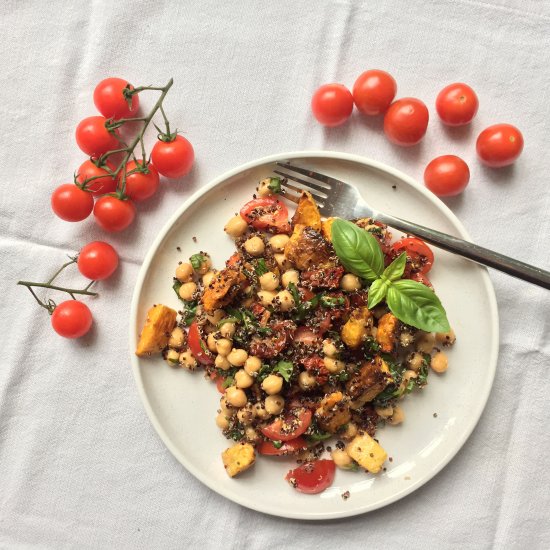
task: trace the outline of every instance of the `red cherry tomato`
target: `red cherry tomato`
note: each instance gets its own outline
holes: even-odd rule
[[[259,454],[270,456],[282,456],[296,453],[307,448],[307,442],[301,437],[296,437],[298,438],[283,442],[281,446],[277,448],[272,441],[262,441],[259,446],[258,449]]]
[[[94,241],[84,246],[80,251],[77,262],[78,268],[82,275],[93,280],[101,280],[106,279],[111,276],[118,267],[119,259],[117,252],[110,244],[102,241]]]
[[[524,142],[522,134],[515,126],[508,124],[497,124],[487,128],[481,132],[477,139],[476,145],[477,153],[482,162],[488,166],[493,167],[502,167],[512,164],[520,155],[524,146]]]
[[[432,289],[433,291],[433,286],[427,275],[425,273],[419,272],[418,271],[411,274],[410,279],[419,282]]]
[[[434,262],[434,254],[427,244],[423,241],[414,237],[407,237],[409,238],[404,238],[394,243],[391,248],[392,251],[396,256],[405,251],[407,255],[412,261],[414,270],[424,274],[429,272]]]
[[[120,199],[114,196],[104,196],[99,198],[96,202],[93,210],[95,219],[99,226],[105,230],[111,232],[118,232],[127,228],[133,221],[135,217],[136,209],[132,201]]]
[[[288,220],[288,211],[286,206],[275,195],[251,200],[242,207],[240,211],[240,215],[245,221],[256,229],[280,233],[290,231],[290,226]]]
[[[94,88],[93,98],[95,106],[104,117],[117,119],[124,118],[130,118],[135,116],[139,107],[139,98],[137,94],[132,94],[130,104],[124,94],[127,87],[132,90],[133,86],[123,79],[112,77],[103,80]]]
[[[421,101],[415,98],[402,98],[391,104],[384,117],[384,130],[389,140],[395,144],[403,146],[411,146],[416,144],[421,141],[426,132],[429,119],[429,114],[426,105]]]
[[[333,483],[335,475],[335,465],[334,461],[325,459],[316,460],[302,464],[297,468],[289,471],[285,477],[297,491],[308,494],[316,494],[323,491]]]
[[[125,194],[131,199],[137,202],[145,200],[153,196],[156,192],[159,186],[159,175],[157,169],[150,163],[144,165],[131,160],[126,166],[126,181]],[[122,174],[118,174],[119,186],[121,186]]]
[[[335,83],[324,85],[317,89],[312,97],[311,106],[313,114],[318,121],[325,126],[334,127],[342,124],[348,119],[352,112],[353,108],[353,97],[350,91],[344,85]]]
[[[439,116],[444,123],[451,126],[456,126],[465,125],[471,122],[478,110],[479,102],[475,92],[469,85],[462,83],[454,83],[445,87],[438,95],[436,101],[436,109]]]
[[[288,441],[296,438],[304,433],[311,423],[312,416],[312,412],[308,409],[300,407],[289,410],[285,415],[284,421],[280,417],[267,426],[261,428],[261,431],[265,437],[273,440]]]
[[[194,160],[194,150],[190,142],[181,135],[177,135],[173,141],[166,142],[160,140],[155,143],[151,153],[151,159],[158,172],[164,176],[170,178],[178,178],[184,176],[191,170]]]
[[[78,147],[90,157],[99,157],[108,151],[119,148],[119,142],[113,133],[109,132],[106,127],[107,119],[101,116],[93,116],[83,119],[77,126],[75,135]]]
[[[305,326],[299,326],[295,332],[293,336],[293,342],[297,344],[301,343],[307,346],[311,346],[316,344],[320,341],[320,337],[319,333],[315,332],[309,328]]]
[[[73,222],[81,221],[88,217],[92,211],[94,206],[94,202],[92,194],[83,190],[74,184],[62,184],[53,191],[51,198],[51,205],[52,209],[57,216],[66,221]]]
[[[392,102],[396,94],[397,86],[395,79],[387,72],[380,70],[369,70],[362,73],[355,82],[353,89],[353,96],[354,102],[359,111],[366,115],[372,116],[384,113],[388,108]]]
[[[200,334],[196,320],[189,326],[188,339],[188,344],[192,354],[198,362],[204,365],[213,365],[214,360],[211,354],[208,350]]]
[[[76,181],[82,185],[88,178],[97,178],[86,184],[86,189],[95,196],[112,193],[116,190],[116,180],[102,167],[98,167],[93,160],[87,160],[78,168]],[[108,168],[112,170],[116,169],[111,164],[107,163]]]
[[[426,187],[435,194],[441,197],[457,195],[463,191],[469,183],[470,173],[468,166],[461,158],[453,155],[443,155],[432,160],[427,166],[424,173],[424,179]]]
[[[262,358],[267,359],[275,357],[284,349],[287,342],[294,331],[294,326],[292,322],[286,321],[279,321],[268,326],[272,331],[271,335],[261,337],[257,335],[253,337],[249,347],[250,354]]]
[[[51,317],[51,323],[54,330],[60,335],[66,338],[79,338],[86,334],[90,329],[93,321],[91,312],[87,306],[82,302],[75,300],[69,300],[61,303],[55,307]]]

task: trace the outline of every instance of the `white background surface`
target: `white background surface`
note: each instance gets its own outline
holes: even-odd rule
[[[501,314],[501,350],[495,383],[484,417],[461,452],[442,473],[416,493],[387,508],[358,518],[316,524],[276,519],[241,508],[205,488],[176,462],[153,431],[139,402],[128,361],[127,324],[131,293],[141,259],[163,222],[191,192],[225,170],[246,161],[283,150],[328,148],[361,154],[386,162],[420,179],[426,163],[437,154],[458,153],[471,165],[472,181],[464,196],[447,201],[477,242],[549,269],[550,205],[548,144],[550,112],[547,101],[550,4],[533,0],[518,2],[451,2],[295,2],[220,4],[216,2],[148,3],[77,2],[73,3],[4,2],[0,8],[0,53],[2,61],[0,161],[1,342],[3,351],[0,372],[0,548],[261,548],[271,546],[291,548],[357,547],[378,548],[547,548],[550,544],[548,395],[550,387],[550,296],[548,292],[491,272]],[[101,296],[91,303],[96,321],[92,334],[76,343],[54,336],[45,315],[22,288],[15,287],[16,279],[46,280],[65,257],[89,241],[105,237],[90,221],[71,226],[49,213],[49,195],[54,187],[69,180],[83,159],[72,134],[79,119],[94,113],[91,90],[100,79],[110,75],[126,77],[135,84],[164,84],[172,75],[176,81],[165,104],[170,117],[194,144],[198,161],[190,178],[165,184],[159,196],[140,209],[139,220],[124,234],[107,237],[121,252],[122,267],[114,278],[100,285]],[[366,120],[357,115],[343,128],[324,130],[309,115],[309,99],[317,84],[338,80],[350,86],[365,68],[386,68],[398,79],[398,96],[416,95],[427,103],[433,116],[425,141],[408,151],[391,146],[382,135],[380,120]],[[515,167],[497,171],[482,168],[475,159],[474,139],[483,127],[496,122],[511,122],[521,127],[527,145]],[[464,79],[478,91],[481,109],[471,129],[447,131],[437,121],[433,106],[439,88]],[[143,106],[151,106],[154,100],[143,95]]]

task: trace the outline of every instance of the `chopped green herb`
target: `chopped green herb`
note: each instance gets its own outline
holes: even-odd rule
[[[272,442],[273,446],[277,449],[280,449],[282,447],[283,443],[281,440],[273,440]]]
[[[428,353],[423,353],[423,359],[422,364],[418,372],[418,376],[415,380],[417,386],[422,387],[426,385],[429,372],[429,367],[431,363],[431,355]]]
[[[204,255],[203,255],[199,253],[192,255],[190,258],[190,262],[193,268],[196,270],[200,269],[201,266],[206,259]]]
[[[218,328],[219,328],[225,324],[228,323],[236,323],[240,321],[241,320],[236,317],[227,317],[218,322],[217,327]]]
[[[271,179],[270,177],[270,182],[268,185],[268,189],[270,189],[273,193],[277,194],[281,192],[281,178],[277,177],[272,177]]]
[[[224,381],[222,385],[223,388],[227,388],[233,385],[235,381],[234,377],[232,376],[227,376],[224,380]]]
[[[266,265],[265,259],[261,258],[256,262],[255,268],[255,272],[258,277],[262,277],[261,276],[269,271]]]
[[[288,383],[293,373],[294,366],[292,362],[282,360],[277,363],[272,372],[275,373],[279,373],[283,378]]]
[[[345,302],[345,298],[341,296],[339,297],[321,296],[320,301],[321,305],[328,308],[339,306],[344,304]]]

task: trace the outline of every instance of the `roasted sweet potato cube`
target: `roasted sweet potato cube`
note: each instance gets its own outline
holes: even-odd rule
[[[324,430],[331,433],[337,432],[339,428],[343,426],[349,422],[351,418],[349,407],[347,400],[345,400],[342,392],[338,391],[330,394],[323,398],[315,412],[315,417],[320,427]]]
[[[333,223],[337,218],[335,217],[330,217],[321,222],[322,233],[325,238],[330,242],[332,242],[331,231],[331,227]]]
[[[356,436],[346,447],[346,451],[350,457],[358,463],[362,467],[371,473],[376,474],[381,470],[383,464],[387,458],[387,454],[383,448],[369,435],[365,433]]]
[[[310,227],[299,224],[295,226],[293,233],[285,247],[284,253],[288,260],[292,262],[299,270],[307,270],[315,266],[319,267],[333,265],[330,259],[333,254],[330,244],[318,231]]]
[[[352,311],[350,317],[341,330],[342,341],[349,347],[353,349],[358,348],[365,340],[368,334],[368,329],[371,328],[373,323],[371,314],[369,310],[365,305]]]
[[[251,467],[255,461],[255,451],[253,446],[249,443],[239,443],[225,450],[222,454],[222,460],[227,473],[231,478]]]
[[[206,312],[210,312],[220,308],[230,303],[242,288],[246,278],[240,269],[229,267],[222,270],[216,274],[211,282],[205,289],[202,298],[203,305]]]
[[[387,364],[378,354],[371,362],[364,362],[361,367],[358,373],[351,377],[346,386],[348,393],[353,400],[352,407],[357,408],[368,402],[373,400],[385,387],[393,381],[392,377]]]
[[[141,357],[160,352],[168,343],[170,335],[176,324],[177,311],[161,304],[154,306],[148,311],[146,321],[140,335],[135,354]]]
[[[321,231],[321,217],[316,203],[312,196],[309,192],[303,192],[300,199],[296,210],[292,218],[292,226],[299,225],[310,227],[318,231]]]
[[[398,319],[391,313],[387,313],[379,319],[378,324],[376,339],[379,344],[382,351],[388,353],[392,351],[395,345],[397,338]]]

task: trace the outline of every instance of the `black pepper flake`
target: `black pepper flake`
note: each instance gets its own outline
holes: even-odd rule
[[[176,249],[178,252],[181,252],[181,247],[177,246]]]
[[[393,462],[393,457],[390,457],[388,458],[389,462]]]
[[[343,492],[341,496],[343,500],[347,500],[350,496],[350,492],[348,489],[348,491]]]
[[[438,416],[437,412],[434,412],[433,415],[434,418],[437,418]]]
[[[197,237],[195,236],[193,236],[192,239],[195,244],[197,241]]]
[[[392,185],[392,189],[396,190],[397,188],[397,186],[396,185]]]

